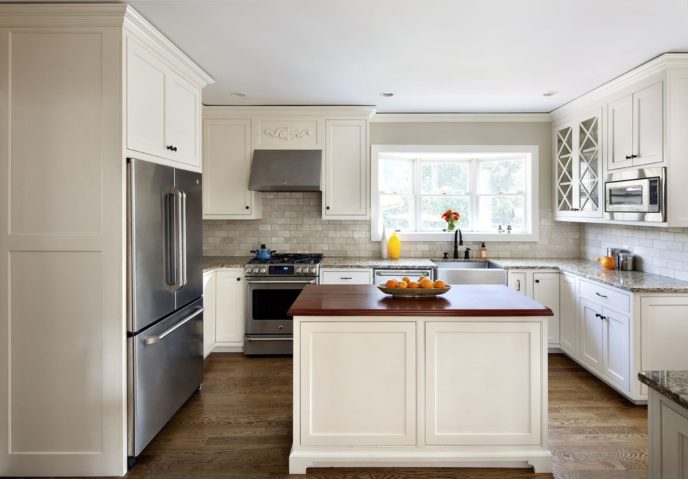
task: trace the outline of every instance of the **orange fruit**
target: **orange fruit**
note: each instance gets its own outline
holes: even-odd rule
[[[408,277],[403,277],[402,280],[403,281],[407,283],[410,283],[411,281],[412,280]]]
[[[426,276],[420,276],[417,281],[419,283],[421,283],[424,279],[428,279],[427,278]]]
[[[399,287],[399,283],[395,280],[393,279],[389,279],[385,284],[386,287],[389,288],[395,288]]]
[[[433,283],[434,282],[427,278],[424,278],[420,283],[420,287],[424,289],[432,289],[434,285]]]
[[[402,281],[398,283],[398,287],[402,289],[408,288],[406,287],[408,286],[407,282],[402,280]]]
[[[408,288],[414,289],[419,288],[419,284],[420,283],[411,281],[411,282],[408,283]]]
[[[446,287],[446,283],[442,280],[436,280],[434,283],[434,288],[444,288]]]

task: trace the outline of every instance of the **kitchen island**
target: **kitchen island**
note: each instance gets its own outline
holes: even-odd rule
[[[307,467],[534,467],[535,472],[551,472],[552,463],[547,444],[547,320],[551,310],[501,285],[456,285],[445,295],[431,299],[399,299],[388,297],[371,285],[308,285],[289,310],[294,317],[294,379],[293,444],[290,456],[290,474],[305,474]]]

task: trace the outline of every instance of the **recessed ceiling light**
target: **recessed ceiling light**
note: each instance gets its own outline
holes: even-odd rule
[[[234,97],[246,97],[246,94],[241,92],[231,92],[230,95]]]
[[[381,92],[380,95],[384,97],[393,97],[394,95],[394,93],[393,92],[385,91],[383,92]]]
[[[555,95],[559,93],[559,92],[555,90],[551,90],[549,91],[545,91],[547,92],[543,93],[543,96],[548,97],[554,96]]]

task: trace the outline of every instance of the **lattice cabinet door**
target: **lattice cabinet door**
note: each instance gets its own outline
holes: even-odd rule
[[[591,213],[601,213],[601,197],[600,192],[601,184],[600,180],[601,172],[601,147],[600,143],[601,135],[601,128],[600,121],[601,115],[597,114],[583,119],[577,122],[578,135],[577,135],[578,197],[577,211],[584,212],[586,217]]]
[[[556,150],[555,154],[556,166],[556,184],[555,199],[557,212],[567,212],[574,211],[574,194],[576,191],[574,187],[574,127],[571,125],[565,125],[555,130],[555,137]]]

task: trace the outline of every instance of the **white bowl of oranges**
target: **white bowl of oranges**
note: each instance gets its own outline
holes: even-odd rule
[[[421,277],[414,281],[410,277],[405,277],[400,281],[393,279],[388,280],[384,285],[377,286],[383,293],[391,295],[395,297],[413,298],[432,297],[446,293],[452,288],[442,280],[433,281],[426,277]]]

